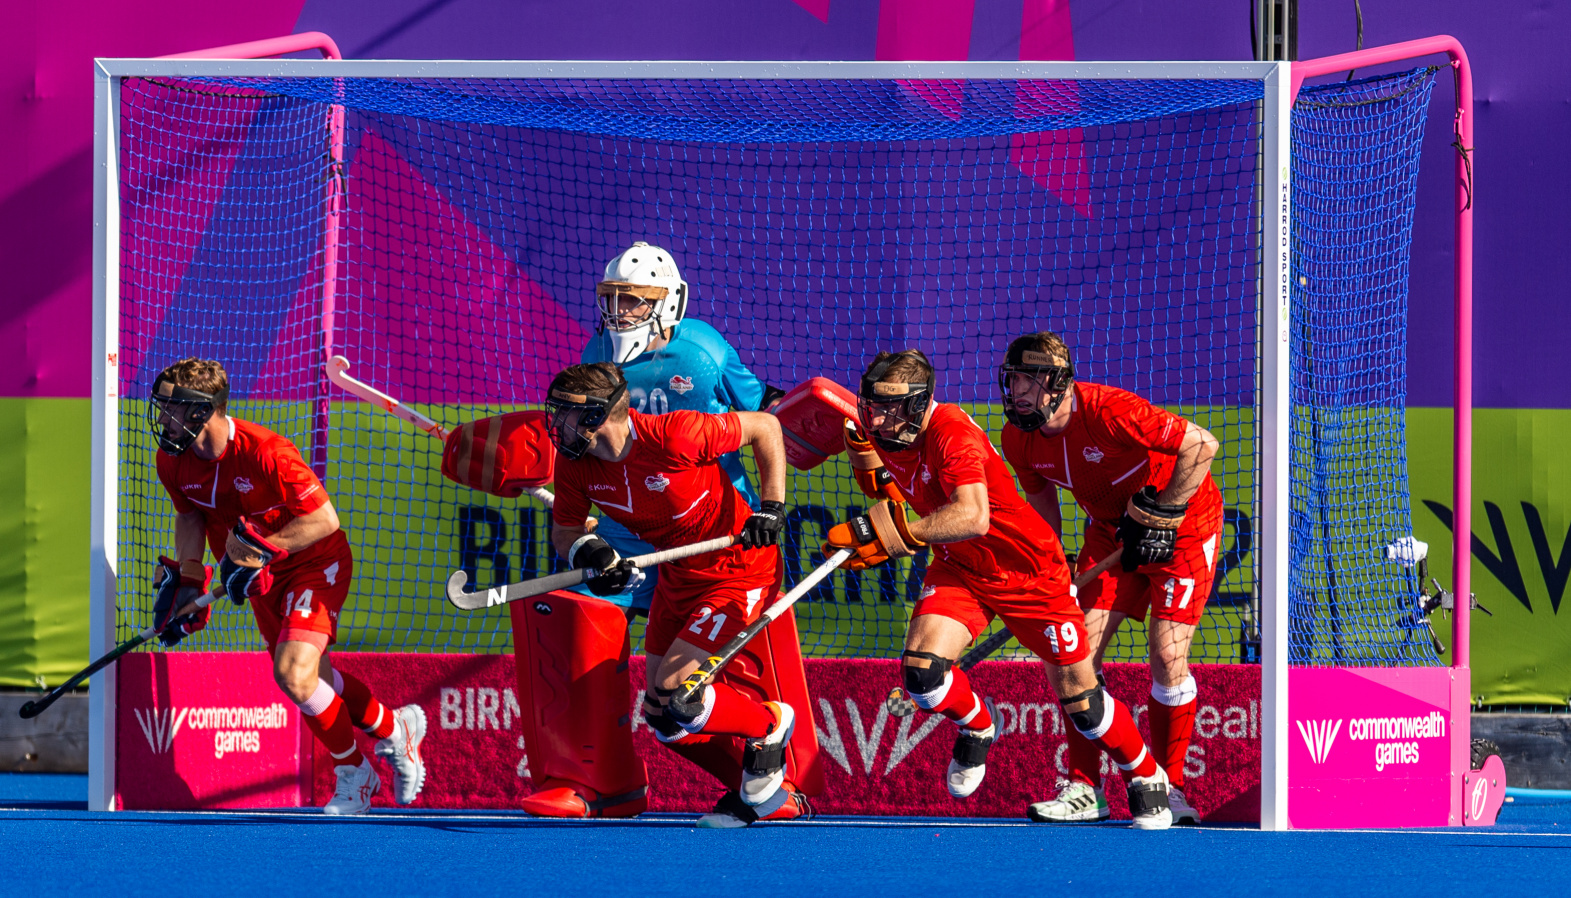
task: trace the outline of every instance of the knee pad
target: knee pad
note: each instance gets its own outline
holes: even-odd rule
[[[949,672],[953,662],[935,654],[923,652],[905,651],[902,656],[921,658],[930,661],[930,667],[920,668],[909,665],[903,665],[903,685],[914,703],[927,711],[942,703],[947,694],[950,681]]]
[[[1189,675],[1186,679],[1176,686],[1170,687],[1162,685],[1153,681],[1150,694],[1154,700],[1168,707],[1179,707],[1191,703],[1196,699],[1198,692],[1197,682],[1193,676]]]
[[[1088,739],[1099,739],[1111,728],[1113,717],[1114,705],[1101,685],[1090,690],[1061,700],[1061,704],[1077,730]],[[1070,711],[1067,706],[1087,701],[1087,707],[1079,711]]]

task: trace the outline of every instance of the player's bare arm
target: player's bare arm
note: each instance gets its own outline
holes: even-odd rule
[[[1185,436],[1177,454],[1174,470],[1166,487],[1159,493],[1157,500],[1163,504],[1176,505],[1186,505],[1204,482],[1219,448],[1219,442],[1210,432],[1191,421],[1187,423]]]
[[[950,503],[938,509],[932,514],[910,524],[911,535],[924,543],[952,543],[974,538],[986,534],[990,524],[987,487],[982,482],[960,485],[952,494]]]
[[[753,447],[754,457],[759,473],[759,495],[762,501],[784,502],[786,487],[786,459],[782,431],[778,419],[771,414],[760,412],[737,412],[742,434],[742,445]]]

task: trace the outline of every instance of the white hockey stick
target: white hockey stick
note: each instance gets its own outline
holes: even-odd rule
[[[456,608],[468,611],[479,610],[562,589],[567,589],[580,585],[598,573],[597,569],[585,567],[488,589],[484,592],[465,592],[469,574],[464,570],[453,571],[447,582],[447,597]],[[727,548],[735,543],[737,537],[727,536],[634,557],[628,559],[634,567],[645,568]]]
[[[397,417],[414,425],[423,431],[441,440],[445,440],[450,431],[439,423],[411,408],[385,393],[348,375],[351,364],[344,355],[335,355],[327,363],[326,372],[329,379],[342,389],[349,393],[374,404]],[[548,507],[554,507],[554,493],[543,487],[526,488],[525,492],[541,501]]]

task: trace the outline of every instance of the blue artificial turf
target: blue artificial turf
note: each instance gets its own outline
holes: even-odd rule
[[[1571,800],[1514,796],[1494,829],[1463,830],[1262,833],[1246,828],[1205,828],[1141,834],[1119,826],[1053,827],[1010,821],[897,820],[842,818],[733,831],[697,831],[692,817],[668,815],[631,821],[551,822],[505,813],[378,813],[355,819],[327,819],[307,812],[85,813],[85,777],[15,774],[0,776],[0,893],[27,896],[219,894],[276,898],[314,894],[401,894],[463,898],[534,895],[796,897],[881,889],[906,893],[1152,895],[1334,894],[1339,898],[1450,894],[1522,894],[1571,884],[1562,852],[1571,850]]]

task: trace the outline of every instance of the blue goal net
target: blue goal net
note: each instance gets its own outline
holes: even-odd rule
[[[607,260],[638,239],[670,249],[692,291],[687,315],[714,326],[758,379],[785,389],[819,375],[851,386],[876,350],[917,347],[936,363],[939,400],[962,404],[996,440],[1002,424],[995,368],[1013,336],[1046,328],[1065,336],[1081,379],[1128,388],[1209,428],[1222,442],[1214,471],[1227,508],[1218,577],[1192,651],[1195,661],[1251,660],[1257,634],[1262,90],[1259,80],[571,80],[190,77],[121,79],[119,622],[122,638],[150,622],[152,562],[171,545],[173,513],[153,471],[154,443],[139,427],[142,400],[160,368],[188,354],[220,359],[231,374],[231,413],[289,436],[324,477],[357,556],[353,591],[341,621],[341,648],[377,651],[499,652],[512,647],[505,609],[461,615],[442,600],[442,583],[459,568],[480,588],[555,570],[545,506],[470,492],[440,476],[441,443],[329,384],[322,363],[335,352],[353,361],[351,374],[448,425],[540,403],[545,385],[597,332],[593,289]],[[1398,128],[1420,128],[1429,75],[1305,90],[1294,117],[1296,307],[1293,453],[1293,657],[1419,659],[1395,574],[1372,553],[1408,525],[1401,388],[1410,173],[1383,142]],[[822,657],[897,655],[925,560],[872,572],[839,572],[797,609],[805,653]],[[787,581],[810,571],[827,527],[866,505],[842,457],[790,476]],[[259,648],[247,610],[226,609],[182,650]],[[1143,660],[1145,631],[1126,625],[1109,657]],[[1084,519],[1064,494],[1065,546],[1078,547]],[[657,391],[638,400],[655,413],[670,405]],[[1395,179],[1407,194],[1364,196]]]

